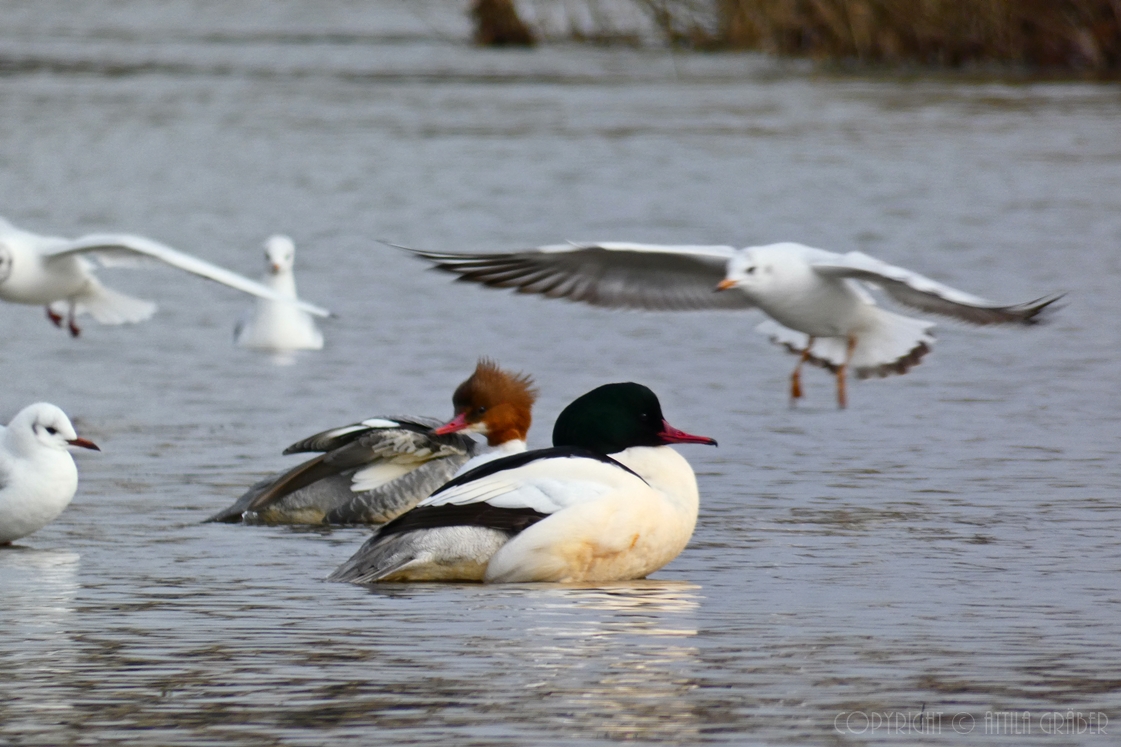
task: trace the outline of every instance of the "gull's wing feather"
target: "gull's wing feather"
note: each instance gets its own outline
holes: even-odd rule
[[[260,283],[226,269],[144,237],[125,234],[90,234],[44,251],[43,255],[48,261],[75,255],[90,256],[107,265],[125,263],[146,257],[158,260],[177,268],[255,296],[292,304],[313,315],[324,317],[332,315],[328,310],[301,300],[288,298]]]
[[[985,299],[950,287],[907,269],[892,265],[860,252],[851,252],[832,259],[815,261],[810,264],[815,272],[825,277],[859,280],[876,285],[898,302],[921,311],[945,316],[978,325],[1001,324],[1015,324],[1032,325],[1042,321],[1041,313],[1062,296],[1057,295],[1018,305],[999,305]]]
[[[400,247],[433,264],[435,268],[459,275],[459,280],[476,282],[493,287],[513,288],[522,293],[533,293],[606,307],[658,310],[738,309],[753,307],[751,301],[743,293],[715,293],[715,287],[725,276],[726,263],[737,251],[731,246],[675,246],[607,242],[546,246],[531,250],[508,253],[467,254],[431,252]]]

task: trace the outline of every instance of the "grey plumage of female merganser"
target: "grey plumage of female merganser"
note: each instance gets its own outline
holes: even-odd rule
[[[455,417],[449,422],[422,416],[381,416],[315,434],[288,447],[284,454],[320,452],[316,457],[255,484],[232,505],[206,521],[299,524],[383,524],[413,507],[467,465],[474,466],[487,460],[524,451],[537,392],[529,376],[504,370],[486,358],[480,360],[473,374],[456,389],[453,398]],[[480,434],[487,439],[483,446],[467,434]]]

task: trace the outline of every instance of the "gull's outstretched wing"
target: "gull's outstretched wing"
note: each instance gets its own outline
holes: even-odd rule
[[[860,252],[851,252],[832,259],[811,262],[812,269],[820,275],[833,278],[846,278],[867,282],[877,286],[901,304],[926,312],[945,316],[978,325],[1003,324],[1035,325],[1046,318],[1044,311],[1061,298],[1062,294],[1046,297],[1027,303],[1015,305],[1000,305],[940,283],[915,272],[887,263]]]
[[[255,296],[292,304],[313,315],[324,317],[332,315],[328,310],[301,300],[288,298],[260,283],[226,269],[144,237],[125,234],[91,234],[55,246],[43,252],[43,256],[48,261],[68,256],[77,255],[89,256],[107,265],[145,257],[155,259],[177,268]]]
[[[530,250],[508,253],[468,254],[430,252],[400,247],[433,264],[435,268],[458,275],[460,280],[585,303],[597,306],[657,310],[738,309],[752,308],[752,302],[742,293],[715,293],[715,286],[724,278],[727,261],[737,251],[731,246],[675,246],[607,242],[545,246]]]

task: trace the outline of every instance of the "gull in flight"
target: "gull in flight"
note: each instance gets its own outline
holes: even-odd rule
[[[1001,305],[950,287],[922,275],[857,252],[839,254],[790,242],[742,248],[727,246],[676,246],[605,242],[545,246],[513,253],[458,254],[404,249],[463,280],[605,307],[657,310],[736,309],[757,308],[770,317],[756,329],[799,356],[790,384],[791,404],[802,396],[801,367],[807,361],[835,373],[838,407],[847,406],[846,375],[849,370],[859,379],[905,373],[931,351],[933,323],[896,314],[878,307],[869,289],[879,289],[901,305],[978,325],[1007,324],[1030,326],[1043,320],[1061,294],[1018,305]]]
[[[67,416],[57,406],[42,402],[27,406],[12,419],[7,427],[0,426],[0,545],[4,545],[36,531],[52,521],[69,505],[77,489],[78,473],[69,449],[75,447],[100,450],[93,442],[79,437]]]
[[[235,329],[235,341],[239,346],[252,349],[275,351],[312,350],[322,349],[324,340],[311,315],[291,303],[298,299],[294,274],[295,246],[291,238],[283,235],[274,235],[265,242],[265,257],[267,272],[260,282],[290,300],[286,303],[266,298],[259,298],[251,316]]]
[[[72,337],[81,334],[75,317],[87,312],[102,324],[136,323],[148,319],[157,309],[156,303],[131,297],[104,286],[93,273],[95,263],[105,266],[124,264],[140,259],[155,259],[172,266],[256,296],[289,304],[316,316],[330,316],[330,311],[285,295],[260,283],[147,238],[125,234],[92,234],[73,239],[44,236],[24,231],[0,217],[0,299],[11,302],[46,306],[47,316],[58,327],[65,321]]]

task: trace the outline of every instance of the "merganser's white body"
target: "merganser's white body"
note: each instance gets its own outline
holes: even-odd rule
[[[635,447],[611,456],[636,474],[599,462],[580,466],[590,473],[573,481],[569,466],[555,460],[541,466],[537,489],[543,486],[555,511],[506,542],[489,560],[482,580],[489,582],[596,582],[642,578],[671,562],[686,547],[695,527],[699,505],[699,494],[694,472],[686,460],[669,446]],[[554,490],[551,486],[564,484],[565,490]]]
[[[141,322],[153,315],[157,308],[156,303],[130,297],[103,286],[94,274],[93,259],[105,266],[133,263],[144,259],[155,260],[256,296],[274,300],[319,316],[328,316],[329,312],[220,267],[144,237],[124,234],[91,234],[74,240],[35,234],[19,229],[0,217],[0,299],[17,303],[46,305],[49,319],[60,327],[66,318],[71,335],[76,336],[81,332],[74,319],[81,314],[89,313],[100,323],[110,325]]]
[[[514,438],[491,447],[487,445],[480,447],[474,455],[459,467],[452,477],[457,477],[487,463],[504,457],[526,452],[527,446],[526,440]]]
[[[612,387],[637,387],[629,384],[603,386],[573,403],[559,418],[553,441],[562,445],[492,462],[458,477],[374,535],[355,555],[332,574],[330,580],[364,583],[379,581],[596,582],[642,578],[668,563],[684,549],[695,526],[700,499],[695,476],[687,461],[667,445],[632,446],[607,454],[572,443],[560,423],[583,400]],[[677,431],[665,423],[652,392],[653,405],[633,430],[638,435],[623,437],[641,443],[716,442]],[[610,440],[593,437],[586,439],[590,446]]]
[[[670,310],[758,308],[771,317],[756,329],[803,358],[792,377],[792,399],[801,397],[799,369],[807,360],[837,373],[838,403],[845,406],[845,374],[850,368],[859,379],[905,373],[930,351],[934,341],[931,323],[889,312],[877,306],[868,289],[880,289],[901,304],[974,324],[1036,324],[1058,296],[1018,305],[1002,306],[858,252],[840,254],[789,242],[738,249],[730,246],[671,246],[607,242],[546,246],[526,251],[501,254],[452,254],[409,250],[461,279],[607,307]]]
[[[259,298],[248,321],[238,326],[235,332],[236,343],[241,347],[279,352],[301,350],[318,350],[323,348],[324,338],[310,314],[292,304],[270,299]],[[260,282],[284,298],[294,300],[298,298],[294,273],[295,245],[288,236],[278,235],[269,238],[265,245],[267,271]]]
[[[56,406],[46,403],[36,403],[21,410],[6,427],[0,426],[0,544],[6,544],[35,532],[58,517],[70,503],[77,489],[78,477],[76,466],[68,448],[74,446],[97,449],[91,442],[79,438],[67,416]]]

